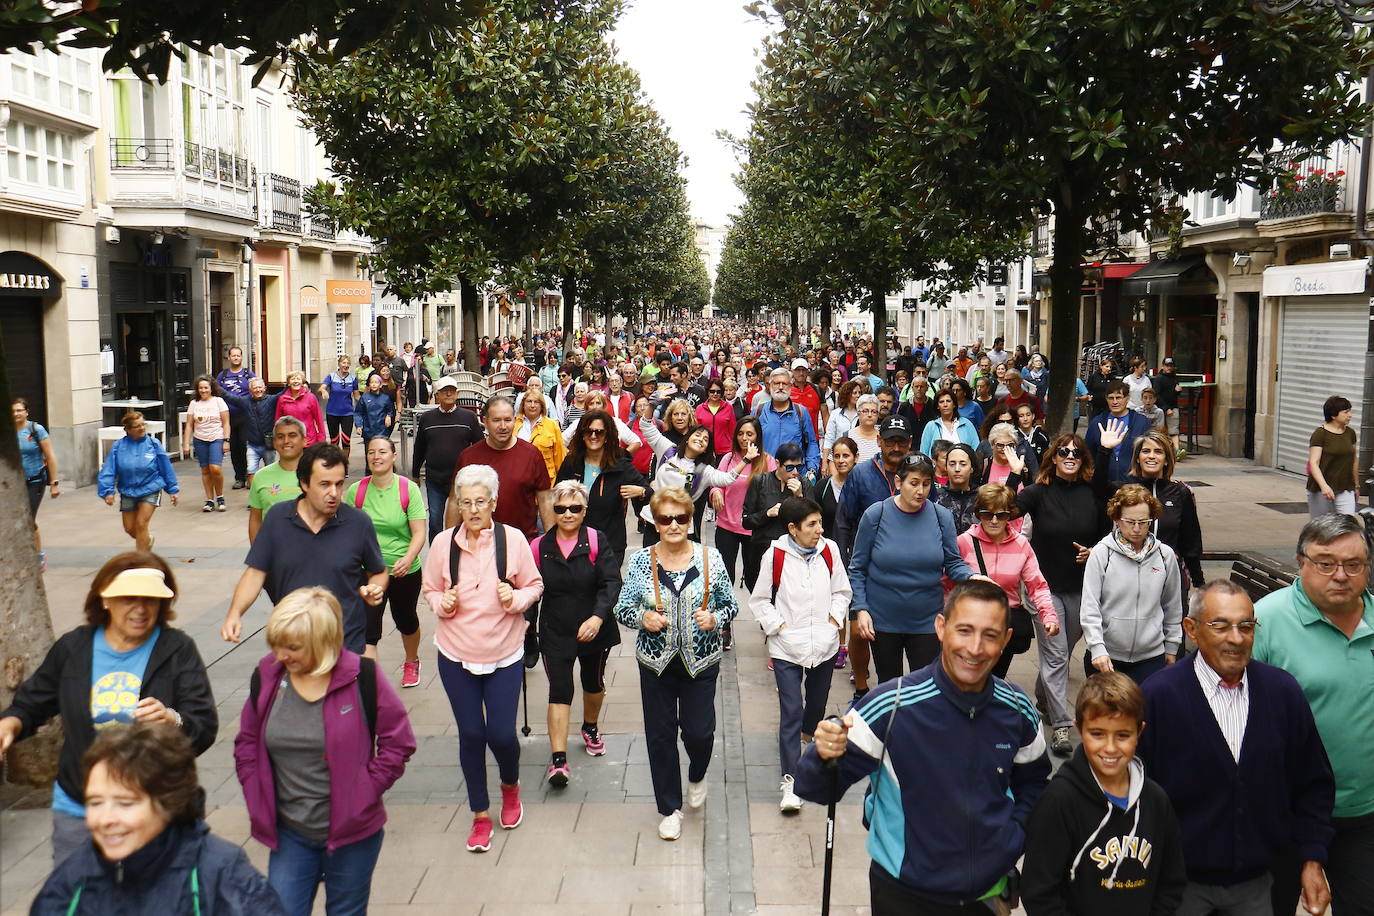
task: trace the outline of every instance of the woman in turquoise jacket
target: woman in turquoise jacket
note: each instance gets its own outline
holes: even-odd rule
[[[128,411],[120,421],[127,435],[114,443],[98,474],[98,495],[109,505],[114,506],[117,490],[124,529],[135,541],[137,550],[151,551],[153,543],[149,530],[150,521],[164,490],[170,495],[173,507],[177,506],[179,485],[167,453],[158,439],[148,435],[143,414],[137,411]]]
[[[977,428],[972,422],[959,414],[954,394],[948,390],[942,390],[936,395],[935,402],[938,416],[926,424],[921,438],[919,453],[929,456],[935,441],[942,439],[955,443],[960,442],[976,449],[979,443],[979,436]]]

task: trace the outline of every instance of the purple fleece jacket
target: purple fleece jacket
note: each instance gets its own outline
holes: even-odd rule
[[[376,749],[369,748],[370,736],[357,685],[361,657],[344,649],[333,671],[323,704],[326,753],[330,774],[330,822],[326,846],[330,852],[373,835],[387,820],[381,797],[400,778],[417,745],[403,703],[384,675],[377,678]],[[243,788],[253,837],[275,851],[278,846],[276,800],[273,767],[265,742],[265,725],[284,672],[283,666],[270,654],[259,661],[260,688],[256,709],[250,701],[244,704],[234,750],[237,775]]]

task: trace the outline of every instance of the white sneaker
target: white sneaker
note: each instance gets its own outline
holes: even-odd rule
[[[781,794],[780,811],[785,814],[795,814],[801,810],[803,801],[793,790],[794,780],[791,775],[785,775],[782,780],[780,787]]]
[[[672,841],[680,838],[683,818],[682,812],[678,810],[664,817],[661,821],[658,828],[658,834],[662,840]]]
[[[702,781],[695,783],[689,782],[687,786],[686,799],[686,803],[689,808],[698,809],[702,807],[706,799],[708,787],[704,778]]]

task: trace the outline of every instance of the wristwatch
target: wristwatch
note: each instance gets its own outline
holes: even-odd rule
[[[179,728],[183,727],[183,718],[180,713],[171,707],[167,707],[167,711],[171,713],[175,719],[175,726]]]

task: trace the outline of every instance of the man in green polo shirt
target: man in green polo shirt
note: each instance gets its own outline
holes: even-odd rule
[[[1287,670],[1299,683],[1308,700],[1335,776],[1334,836],[1325,868],[1332,895],[1332,912],[1360,916],[1374,915],[1374,699],[1374,601],[1366,590],[1369,580],[1369,551],[1360,522],[1352,515],[1333,513],[1309,521],[1300,534],[1297,554],[1300,580],[1262,599],[1255,608],[1259,624],[1252,657]],[[1296,881],[1275,868],[1274,913],[1292,913],[1297,898]]]
[[[275,423],[273,430],[273,445],[279,459],[259,469],[252,479],[248,502],[249,511],[248,532],[250,545],[255,539],[267,509],[278,503],[298,498],[302,493],[297,476],[297,466],[306,442],[306,431],[303,423],[295,417],[284,416]]]

